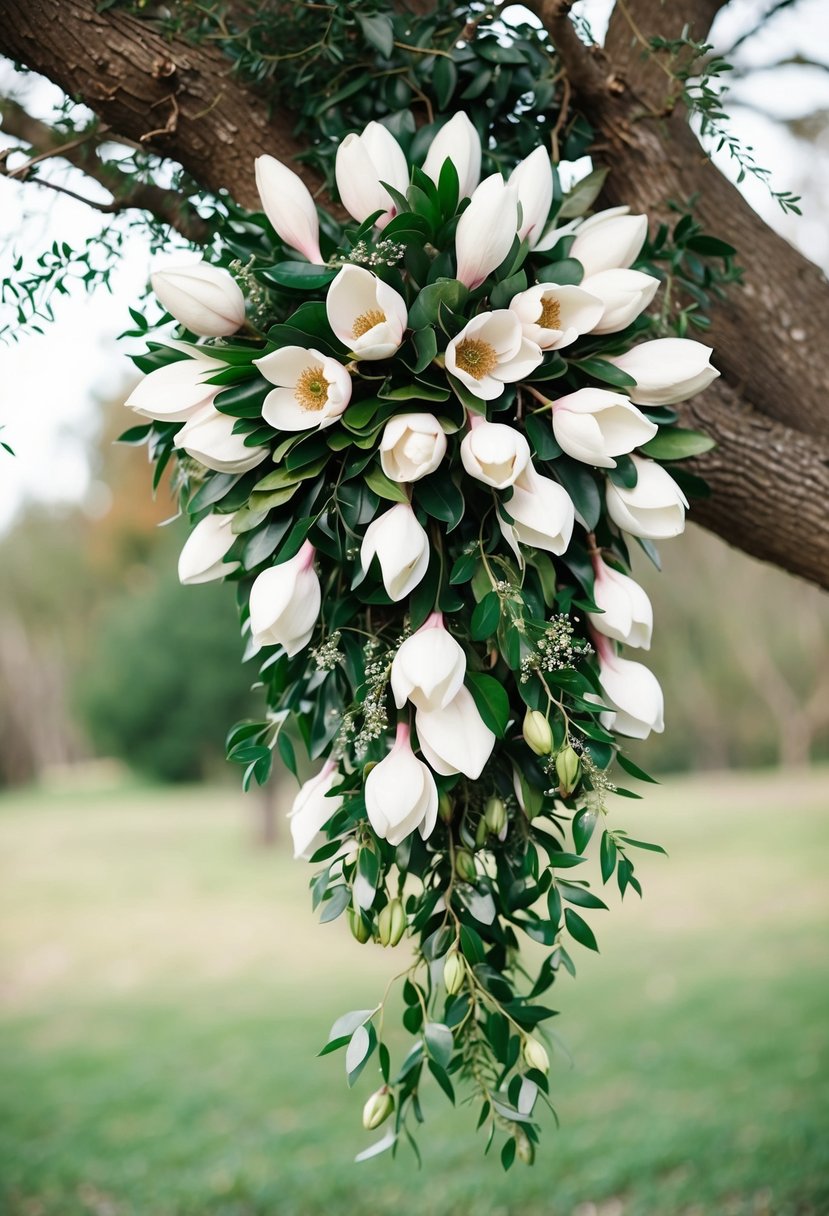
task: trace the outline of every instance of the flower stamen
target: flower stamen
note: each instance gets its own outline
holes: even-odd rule
[[[382,310],[378,309],[370,309],[356,317],[353,324],[352,333],[353,338],[357,339],[365,335],[368,331],[385,322],[387,318]]]
[[[559,330],[561,327],[561,310],[559,301],[552,297],[544,296],[541,302],[541,311],[536,322],[541,328]]]
[[[304,410],[316,412],[324,408],[327,402],[329,386],[320,368],[312,365],[303,370],[297,379],[294,391],[295,399]]]
[[[482,380],[498,367],[498,358],[495,349],[488,343],[480,339],[466,338],[457,347],[455,353],[455,359],[457,367],[478,380]]]

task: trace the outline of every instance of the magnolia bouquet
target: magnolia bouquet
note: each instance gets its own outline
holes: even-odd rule
[[[349,1085],[373,1059],[382,1082],[364,1105],[363,1125],[386,1130],[362,1158],[396,1146],[422,1118],[421,1087],[428,1073],[453,1103],[459,1081],[480,1101],[479,1128],[502,1133],[501,1162],[532,1161],[539,1131],[533,1110],[550,1096],[544,1024],[554,1012],[539,1001],[562,968],[574,973],[570,942],[597,948],[584,912],[606,905],[577,874],[598,827],[601,879],[639,891],[631,850],[656,847],[605,826],[611,766],[646,777],[620,750],[619,735],[641,739],[663,728],[663,693],[649,669],[619,651],[649,648],[653,618],[649,598],[629,575],[629,536],[655,557],[652,541],[681,533],[687,504],[680,481],[662,465],[711,446],[703,436],[677,427],[674,406],[711,383],[710,348],[683,338],[655,337],[645,313],[660,279],[640,268],[648,221],[621,206],[581,219],[566,202],[548,152],[540,146],[505,179],[498,171],[479,182],[483,149],[474,125],[459,113],[437,131],[422,165],[412,165],[390,130],[374,121],[339,145],[335,179],[352,226],[319,211],[300,177],[268,155],[255,164],[264,216],[235,216],[216,261],[172,267],[153,276],[153,290],[181,335],[157,338],[136,363],[147,374],[126,403],[150,421],[126,436],[148,444],[158,480],[172,455],[183,504],[195,526],[181,554],[178,573],[185,584],[225,578],[236,581],[248,657],[256,656],[269,713],[229,732],[229,756],[245,766],[244,785],[267,780],[275,750],[295,775],[297,743],[320,767],[301,785],[289,817],[295,855],[319,866],[310,885],[323,922],[344,915],[357,942],[412,943],[399,981],[412,1048],[394,1067],[383,1029],[387,1000],[337,1019],[324,1052],[344,1048]],[[519,961],[522,934],[539,946]]]

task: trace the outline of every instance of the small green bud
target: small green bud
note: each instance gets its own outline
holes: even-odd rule
[[[366,1130],[373,1130],[380,1126],[394,1110],[394,1098],[389,1088],[384,1085],[370,1096],[364,1105],[362,1119],[363,1125]]]
[[[459,849],[455,855],[455,870],[458,877],[462,880],[468,882],[474,881],[477,876],[477,872],[474,859],[471,853],[467,850],[463,849]]]
[[[485,808],[485,817],[486,825],[490,833],[497,836],[501,834],[506,826],[507,822],[507,815],[505,805],[501,799],[493,796],[488,799]]]
[[[524,1042],[523,1049],[524,1060],[529,1068],[535,1069],[546,1075],[549,1070],[549,1056],[543,1044],[533,1035],[528,1035]]]
[[[443,822],[447,824],[451,822],[454,810],[454,804],[449,794],[444,791],[439,795],[438,810],[439,816]]]
[[[444,964],[443,974],[444,984],[448,995],[455,995],[463,987],[466,970],[466,964],[464,958],[453,949],[447,954]]]
[[[526,1134],[523,1129],[517,1128],[514,1136],[516,1144],[516,1156],[523,1164],[530,1165],[534,1164],[535,1152],[534,1145]]]
[[[540,711],[528,710],[524,719],[522,731],[524,739],[533,752],[539,756],[551,754],[553,743],[552,732],[547,718]]]
[[[378,935],[380,943],[384,946],[396,946],[402,938],[407,926],[407,920],[404,908],[399,899],[392,899],[381,911],[378,918]]]
[[[478,847],[482,847],[485,843],[489,833],[487,824],[485,818],[481,817],[476,827],[475,842]]]
[[[352,934],[357,941],[362,944],[366,943],[369,939],[370,935],[370,931],[361,914],[353,908],[349,908],[347,913],[349,925]]]
[[[559,782],[559,792],[564,799],[572,794],[578,783],[581,771],[581,762],[579,756],[568,743],[555,757],[555,767]]]

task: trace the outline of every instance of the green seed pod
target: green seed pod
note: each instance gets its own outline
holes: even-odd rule
[[[486,825],[490,833],[494,835],[499,836],[503,831],[507,824],[507,814],[505,806],[502,800],[497,797],[490,797],[487,801],[485,808],[485,817]]]
[[[438,812],[440,819],[447,824],[451,822],[454,810],[454,804],[449,794],[444,791],[439,795]]]
[[[485,843],[489,832],[485,818],[483,816],[477,824],[475,836],[475,842],[478,847],[482,847]]]
[[[387,1086],[383,1086],[370,1096],[364,1105],[362,1119],[363,1125],[366,1130],[373,1130],[380,1126],[394,1110],[394,1099],[393,1095]]]
[[[370,931],[361,914],[353,908],[349,908],[347,913],[349,925],[352,934],[359,943],[364,944],[369,940],[370,935]]]
[[[378,936],[380,943],[384,946],[396,946],[401,939],[406,929],[407,920],[404,908],[399,899],[392,899],[381,911],[378,918]]]
[[[547,718],[540,711],[528,710],[524,719],[522,731],[524,739],[532,751],[537,755],[541,756],[551,754],[553,743],[552,732]]]
[[[468,850],[460,849],[455,853],[455,870],[458,877],[462,880],[467,882],[471,882],[475,880],[477,873],[474,858]]]
[[[448,995],[453,995],[460,991],[464,984],[466,969],[465,959],[453,949],[447,954],[444,964],[443,974],[444,984]]]
[[[578,784],[581,771],[581,762],[579,756],[568,743],[557,755],[555,761],[556,772],[559,779],[559,792],[563,798],[569,797],[573,792]]]

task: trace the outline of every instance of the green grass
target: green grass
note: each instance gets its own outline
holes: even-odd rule
[[[614,822],[669,847],[670,859],[641,855],[644,902],[632,897],[593,918],[602,951],[600,958],[578,948],[579,976],[553,989],[558,1043],[551,1081],[562,1129],[548,1123],[538,1163],[503,1176],[496,1158],[483,1159],[471,1108],[452,1113],[441,1096],[432,1094],[420,1140],[425,1166],[419,1173],[409,1154],[353,1166],[352,1157],[372,1139],[359,1127],[359,1108],[375,1080],[365,1075],[352,1094],[345,1087],[341,1056],[315,1057],[337,1013],[374,1003],[401,955],[353,943],[344,925],[317,926],[307,900],[308,867],[249,844],[254,802],[221,790],[29,793],[0,800],[3,1045],[0,1076],[0,1212],[8,1216],[418,1216],[822,1216],[829,1211],[827,962],[829,795],[826,773],[705,778],[648,790],[644,803],[618,803]]]

